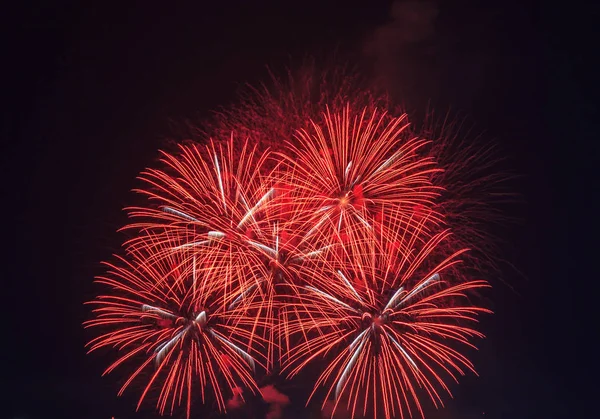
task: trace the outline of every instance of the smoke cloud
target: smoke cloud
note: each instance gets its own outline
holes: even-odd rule
[[[278,419],[282,417],[283,409],[291,402],[288,396],[280,392],[272,385],[268,385],[260,389],[263,396],[264,401],[270,405],[270,408],[266,416],[266,419]]]

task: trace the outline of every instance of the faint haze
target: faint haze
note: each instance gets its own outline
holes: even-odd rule
[[[441,101],[444,107],[450,102],[453,106],[467,107],[480,86],[482,81],[484,64],[477,40],[479,27],[471,22],[464,22],[452,16],[444,16],[439,4],[434,1],[403,1],[395,0],[389,9],[388,21],[368,34],[362,47],[365,55],[378,82],[391,94],[394,101],[406,106],[408,110],[423,109],[431,102]],[[456,86],[460,86],[460,91],[456,91]]]

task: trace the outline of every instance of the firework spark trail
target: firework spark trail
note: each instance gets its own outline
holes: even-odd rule
[[[415,409],[422,415],[420,392],[424,391],[436,407],[443,404],[440,388],[449,393],[448,379],[456,381],[458,376],[475,369],[470,361],[455,348],[457,343],[471,347],[470,338],[484,336],[468,324],[476,321],[477,314],[490,312],[470,304],[467,297],[471,291],[489,286],[483,280],[468,281],[453,277],[455,268],[463,251],[452,253],[440,260],[440,254],[444,254],[444,242],[449,240],[449,232],[443,231],[422,241],[414,237],[424,234],[422,230],[408,232],[396,231],[395,238],[401,237],[417,249],[404,248],[400,256],[401,262],[395,269],[388,264],[396,257],[384,241],[390,238],[378,240],[376,263],[362,267],[357,263],[347,262],[345,272],[332,273],[332,278],[313,286],[305,286],[297,294],[296,302],[288,305],[299,314],[289,317],[287,331],[296,344],[290,348],[284,369],[290,379],[316,360],[325,357],[329,363],[318,378],[309,400],[313,398],[321,386],[328,388],[323,407],[331,396],[335,401],[334,413],[343,399],[353,418],[360,411],[364,415],[370,412],[376,417],[383,416],[387,418],[411,413]],[[376,279],[363,282],[368,286],[357,289],[348,278],[374,275]]]
[[[161,414],[172,411],[181,404],[185,393],[187,416],[190,417],[190,407],[195,387],[199,387],[202,401],[206,401],[208,390],[212,392],[220,410],[225,411],[225,389],[230,392],[239,387],[244,387],[255,393],[258,389],[252,375],[256,364],[263,365],[264,359],[259,350],[248,354],[247,342],[253,338],[256,347],[265,347],[265,342],[248,332],[248,327],[255,324],[255,319],[246,318],[243,312],[234,307],[223,309],[222,296],[215,292],[210,272],[191,265],[196,260],[181,253],[171,253],[167,256],[149,262],[151,254],[142,250],[134,250],[127,259],[119,258],[118,264],[107,264],[108,274],[97,279],[99,283],[109,288],[109,293],[100,296],[90,303],[94,308],[95,318],[85,323],[86,327],[102,329],[102,334],[88,344],[90,352],[107,347],[116,349],[119,357],[104,373],[109,373],[118,368],[129,369],[137,359],[140,364],[131,374],[121,389],[120,394],[154,365],[155,370],[140,396],[138,408],[150,393],[158,391],[157,407]],[[153,241],[157,248],[164,244],[157,237],[147,236],[146,240]]]

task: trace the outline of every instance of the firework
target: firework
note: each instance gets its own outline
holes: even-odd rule
[[[378,240],[373,254],[363,260],[346,259],[343,269],[332,270],[330,280],[301,288],[296,304],[288,305],[298,314],[289,317],[287,330],[298,343],[290,351],[285,369],[290,379],[313,362],[324,357],[328,363],[316,381],[311,399],[322,385],[328,388],[323,407],[331,397],[335,401],[334,412],[343,399],[353,417],[359,412],[388,418],[412,413],[415,408],[422,414],[420,391],[424,391],[436,406],[443,405],[440,388],[449,393],[448,379],[455,380],[467,371],[476,371],[471,363],[455,346],[472,346],[470,338],[484,336],[467,324],[476,321],[477,314],[489,311],[473,305],[467,300],[468,292],[488,286],[484,281],[467,281],[461,278],[457,267],[464,250],[448,254],[443,245],[451,237],[447,230],[421,240],[422,231],[410,226]]]
[[[432,180],[436,184],[446,186],[436,202],[438,211],[445,216],[445,225],[452,229],[454,243],[474,250],[469,253],[469,263],[492,275],[502,270],[499,265],[501,250],[500,244],[501,238],[493,233],[491,225],[504,226],[515,221],[508,218],[502,207],[519,201],[509,185],[516,178],[503,165],[504,158],[497,143],[485,139],[473,133],[473,127],[464,116],[446,114],[443,118],[437,118],[433,113],[427,117],[423,134],[432,140],[433,146],[431,152],[444,170],[435,174]]]
[[[442,215],[430,212],[440,188],[433,185],[430,180],[433,174],[440,170],[431,157],[419,155],[419,151],[428,143],[424,140],[406,136],[407,123],[406,114],[394,119],[376,110],[369,115],[366,108],[361,112],[353,112],[348,106],[335,114],[328,110],[324,117],[322,126],[313,122],[311,131],[300,130],[295,143],[289,142],[289,150],[282,157],[288,165],[288,183],[293,184],[294,200],[303,206],[308,235],[313,235],[313,240],[352,245],[369,241],[376,231],[385,232],[381,227],[393,211],[396,219],[409,222],[427,214],[431,222],[439,223]]]
[[[204,147],[193,144],[181,145],[177,153],[162,153],[161,168],[145,170],[140,177],[144,186],[137,190],[148,199],[145,204],[127,209],[133,221],[123,229],[134,234],[125,244],[126,254],[97,281],[110,289],[91,303],[96,317],[85,324],[101,332],[89,345],[91,351],[112,347],[118,358],[105,372],[134,367],[119,394],[135,382],[147,381],[137,405],[156,393],[158,410],[168,414],[185,404],[188,417],[196,393],[204,401],[214,398],[220,411],[225,411],[228,396],[242,397],[244,389],[259,393],[253,377],[257,365],[270,373],[280,366],[290,379],[321,358],[328,362],[314,384],[311,400],[325,387],[323,407],[333,398],[334,411],[344,404],[353,415],[370,413],[388,418],[420,411],[422,400],[431,399],[436,406],[442,405],[442,391],[450,393],[448,382],[475,368],[462,352],[463,346],[472,347],[471,338],[484,336],[472,327],[478,315],[489,311],[470,303],[468,296],[488,283],[468,278],[460,263],[469,258],[464,239],[456,240],[450,232],[457,217],[447,213],[461,206],[443,201],[450,195],[440,184],[449,179],[433,156],[443,155],[426,140],[410,132],[406,115],[394,117],[376,108],[383,98],[363,106],[368,94],[341,106],[341,93],[321,116],[314,110],[322,104],[304,104],[296,95],[278,99],[267,91],[231,113],[232,123],[221,122],[214,132],[233,126],[249,136],[244,142],[212,140]],[[274,112],[265,115],[255,106],[258,102]],[[273,144],[277,152],[268,151],[266,144]],[[256,143],[268,136],[272,142]]]
[[[161,161],[165,168],[161,170],[148,169],[139,177],[147,187],[136,190],[148,197],[149,206],[128,208],[129,215],[137,221],[125,227],[127,229],[153,233],[151,242],[145,234],[137,235],[126,244],[129,250],[144,249],[157,258],[176,252],[198,259],[203,267],[217,270],[219,279],[214,286],[226,293],[236,293],[257,282],[256,277],[262,276],[263,272],[254,272],[255,268],[261,266],[261,260],[256,260],[256,252],[246,252],[245,249],[255,247],[253,232],[265,230],[259,222],[267,204],[277,192],[261,171],[268,154],[259,154],[246,143],[242,143],[241,151],[237,151],[232,137],[225,145],[212,142],[205,148],[194,145],[181,146],[179,155],[164,153]]]
[[[184,403],[189,418],[192,399],[199,395],[204,403],[210,391],[216,400],[219,410],[225,410],[226,394],[240,387],[258,392],[252,373],[262,358],[260,351],[252,354],[246,351],[247,343],[251,338],[259,345],[261,340],[248,331],[256,320],[247,318],[235,306],[225,293],[215,289],[211,270],[204,269],[192,258],[186,257],[185,252],[172,253],[157,259],[144,250],[133,250],[127,258],[119,258],[117,264],[107,264],[108,273],[96,280],[109,290],[90,303],[94,308],[95,318],[87,322],[85,326],[101,330],[101,334],[89,343],[90,352],[105,348],[112,348],[118,359],[104,371],[108,374],[118,368],[132,371],[119,392],[119,396],[135,381],[147,380],[139,400],[138,409],[149,394],[158,394],[157,407],[161,413],[173,412],[176,407]],[[164,242],[150,236],[146,240],[157,240],[153,249],[159,248]]]

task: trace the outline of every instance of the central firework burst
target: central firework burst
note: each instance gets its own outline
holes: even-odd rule
[[[365,108],[362,112],[353,112],[347,107],[341,112],[333,115],[329,110],[324,114],[322,126],[312,122],[310,130],[300,130],[297,136],[298,142],[289,142],[289,151],[283,155],[287,168],[288,182],[294,185],[293,194],[294,200],[304,206],[309,235],[315,235],[313,239],[352,245],[370,239],[376,226],[393,212],[396,221],[408,222],[415,219],[415,212],[428,212],[431,221],[439,222],[441,215],[432,213],[430,209],[440,189],[431,183],[431,176],[440,170],[431,157],[419,155],[419,151],[428,143],[422,139],[409,137],[406,131],[408,124],[406,115],[396,118],[389,117],[385,112],[373,111],[370,115]]]

